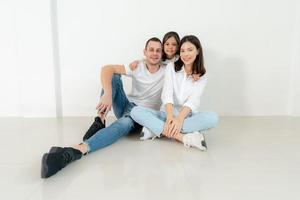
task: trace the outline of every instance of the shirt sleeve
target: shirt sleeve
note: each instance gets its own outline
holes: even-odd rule
[[[196,110],[200,107],[201,97],[205,87],[207,83],[207,77],[208,76],[204,75],[195,83],[195,88],[194,86],[192,94],[188,97],[188,98],[184,104],[183,106],[186,106],[190,108],[192,112]]]
[[[172,76],[174,69],[174,65],[173,63],[169,63],[166,67],[166,70],[164,78],[164,84],[162,93],[161,98],[163,106],[169,103],[174,104],[173,97],[173,80]]]

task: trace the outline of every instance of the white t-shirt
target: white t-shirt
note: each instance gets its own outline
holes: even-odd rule
[[[129,64],[125,65],[126,75],[132,78],[132,88],[131,92],[127,95],[129,100],[137,105],[159,110],[159,109],[161,105],[161,96],[165,71],[165,67],[166,66],[162,65],[161,66],[157,72],[153,73],[153,74],[149,72],[144,62],[139,62],[139,63],[136,69],[132,71],[129,66]]]
[[[200,108],[201,96],[203,92],[207,82],[207,76],[206,74],[196,81],[194,81],[191,75],[188,76],[185,71],[183,66],[181,70],[175,73],[174,63],[171,62],[167,65],[165,74],[163,91],[161,96],[162,102],[161,110],[165,110],[165,104],[169,103],[173,103],[173,107],[178,113],[182,107],[185,106],[189,107],[191,109],[192,113],[199,112]]]
[[[173,63],[177,61],[179,59],[179,55],[175,55],[172,59],[167,59],[163,61],[161,61],[161,64],[165,66],[171,62],[173,62]],[[141,62],[145,62],[145,59],[142,59],[137,61],[140,63]]]

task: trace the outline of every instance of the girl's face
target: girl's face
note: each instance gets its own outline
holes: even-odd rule
[[[188,42],[184,42],[181,47],[180,52],[180,57],[186,67],[188,65],[193,65],[194,62],[198,54],[198,51],[195,45],[190,42],[186,41]]]
[[[178,47],[178,45],[174,37],[170,37],[169,40],[168,38],[164,44],[164,52],[167,56],[168,59],[170,59],[174,57],[177,51]]]

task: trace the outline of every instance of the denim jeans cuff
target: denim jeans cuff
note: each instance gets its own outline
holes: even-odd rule
[[[84,156],[90,153],[90,148],[88,143],[84,142],[80,143],[80,145],[83,144],[87,146],[87,152],[83,154]]]

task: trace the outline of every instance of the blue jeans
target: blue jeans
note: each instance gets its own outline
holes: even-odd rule
[[[88,152],[93,152],[99,149],[107,146],[115,142],[123,136],[128,135],[132,131],[141,126],[137,125],[130,116],[130,112],[133,107],[137,105],[129,101],[124,91],[121,76],[114,74],[112,80],[112,104],[115,116],[117,117],[117,120],[107,127],[100,130],[90,138],[84,142],[88,147]],[[103,90],[102,93],[103,95]]]
[[[159,136],[163,132],[163,128],[166,120],[166,113],[163,111],[156,111],[152,109],[143,107],[141,106],[135,106],[131,111],[131,116],[133,120],[134,120],[141,125],[147,128],[156,135]],[[197,112],[199,113],[191,114],[185,118],[182,128],[181,133],[185,134],[186,133],[191,133],[197,131],[203,131],[212,128],[216,126],[218,122],[218,117],[216,113],[212,112]],[[173,113],[176,115],[179,113]]]

